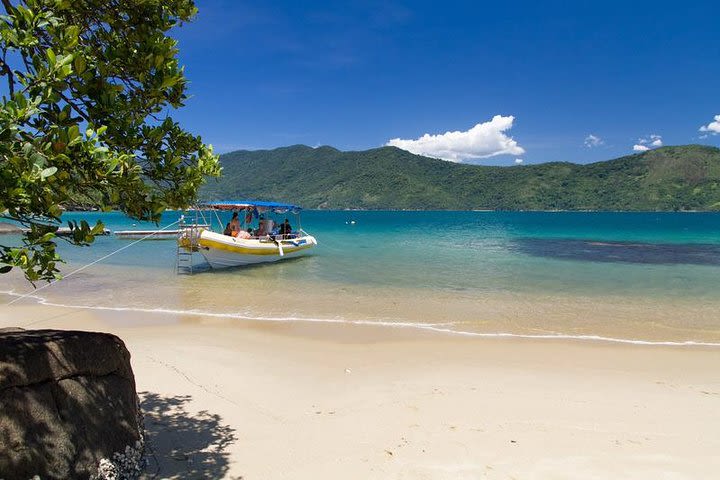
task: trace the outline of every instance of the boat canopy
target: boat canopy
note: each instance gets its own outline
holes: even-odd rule
[[[280,214],[290,212],[297,214],[303,209],[296,205],[262,201],[252,200],[225,200],[221,201],[205,202],[198,205],[198,209],[225,210],[235,210],[256,209],[261,212],[271,211]]]

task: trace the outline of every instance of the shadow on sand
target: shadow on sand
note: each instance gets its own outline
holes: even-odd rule
[[[218,479],[225,478],[229,469],[229,455],[225,449],[237,440],[234,429],[222,423],[219,415],[203,411],[194,414],[187,411],[186,406],[192,399],[187,395],[166,397],[150,392],[141,392],[140,396],[145,425],[147,464],[145,479]]]

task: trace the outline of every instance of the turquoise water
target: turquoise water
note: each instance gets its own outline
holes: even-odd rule
[[[319,246],[312,257],[288,263],[282,274],[293,279],[431,289],[495,291],[512,290],[593,293],[713,296],[720,292],[720,215],[716,214],[475,212],[330,212],[310,211],[303,214],[303,227],[318,238]],[[175,251],[171,241],[145,241],[107,260],[111,264],[173,270]],[[71,263],[84,264],[130,242],[101,236],[91,248],[61,247],[61,252]],[[152,225],[140,224],[117,213],[103,214],[67,214],[68,219],[102,220],[110,230],[156,228]],[[669,254],[649,263],[634,253],[657,249],[660,243]],[[704,262],[691,262],[685,257],[677,259],[677,252],[689,250],[709,256]],[[253,274],[274,276],[275,265],[253,268]],[[628,254],[615,259],[602,256],[609,248]],[[167,212],[161,227],[177,220],[179,213]],[[558,257],[565,249],[579,249],[569,258]],[[631,242],[630,246],[620,243],[593,247],[593,243]],[[243,275],[242,269],[233,271],[233,275]],[[588,246],[570,240],[587,241]]]
[[[193,298],[193,307],[211,311],[238,311],[232,306],[249,306],[248,315],[256,314],[261,305],[240,299],[237,303],[218,297],[201,301],[202,293],[238,288],[232,296],[260,298],[263,291],[280,288],[293,297],[325,291],[355,299],[361,305],[374,299],[405,298],[411,305],[414,299],[428,302],[460,299],[462,323],[473,322],[473,302],[483,300],[484,307],[477,310],[478,317],[494,315],[488,304],[496,299],[523,299],[527,303],[517,317],[528,316],[526,324],[542,324],[542,312],[531,318],[539,305],[526,299],[542,299],[543,306],[556,300],[566,306],[577,299],[579,305],[595,301],[599,304],[656,305],[665,310],[683,307],[677,314],[692,318],[678,319],[685,331],[720,331],[711,312],[720,297],[720,214],[704,213],[433,212],[306,211],[302,217],[302,227],[316,237],[320,243],[311,256],[278,264],[214,272],[206,269],[189,280],[174,275],[175,246],[173,241],[144,241],[59,284],[43,290],[43,296],[61,295],[98,306],[116,305],[142,307],[189,307],[177,298]],[[99,237],[91,247],[81,248],[61,244],[60,252],[67,260],[66,273],[131,243],[111,237]],[[117,213],[67,213],[66,219],[102,220],[110,230],[156,228],[136,222]],[[298,306],[270,307],[274,313],[287,313],[289,308],[295,316],[314,316],[334,310],[328,307],[314,310],[298,300]],[[377,306],[377,311],[368,308],[366,314],[378,318],[408,320],[412,315]],[[161,227],[179,219],[178,212],[166,212]],[[24,288],[16,278],[8,284],[17,292]],[[344,301],[339,316],[351,315]],[[151,284],[158,286],[152,296],[146,287]],[[317,304],[332,300],[319,298]]]

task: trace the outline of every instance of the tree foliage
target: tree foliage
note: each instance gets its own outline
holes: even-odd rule
[[[58,276],[55,236],[63,206],[116,207],[137,219],[158,221],[164,209],[185,207],[194,200],[205,176],[219,176],[220,167],[211,147],[204,145],[200,137],[188,133],[168,115],[185,102],[187,82],[179,62],[176,42],[167,32],[192,18],[197,9],[191,0],[0,0],[5,11],[0,18],[0,77],[6,81],[0,109],[0,214],[29,227],[21,246],[0,246],[2,273],[15,266],[23,269],[30,282]],[[77,244],[90,243],[103,225],[72,224],[73,234],[69,240]]]

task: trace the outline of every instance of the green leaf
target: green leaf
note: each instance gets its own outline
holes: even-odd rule
[[[80,27],[75,25],[70,25],[72,26],[68,26],[65,35],[67,43],[65,44],[66,48],[72,48],[78,44],[78,36],[80,31]]]
[[[51,48],[48,48],[46,51],[46,55],[51,66],[54,66],[56,61],[56,56],[54,52]]]
[[[104,232],[104,225],[101,221],[97,221],[96,225],[91,229],[90,234],[92,235],[96,235],[100,234]]]
[[[51,205],[48,209],[48,216],[55,218],[59,218],[62,212],[58,205]]]
[[[81,74],[85,72],[87,64],[86,65],[86,60],[85,56],[81,55],[76,55],[73,63],[74,69],[77,74]]]
[[[78,125],[72,125],[68,130],[68,141],[71,142],[76,139],[79,138],[80,134],[79,127]]]
[[[48,232],[39,239],[38,238],[37,243],[44,243],[48,242],[54,238],[55,238],[56,234],[52,232]]]
[[[161,89],[165,89],[174,85],[178,82],[178,78],[174,76],[166,76],[163,80],[161,85]]]
[[[57,59],[56,64],[57,67],[61,67],[69,64],[72,62],[74,55],[72,54],[69,54],[62,56]]]
[[[43,169],[40,174],[41,179],[45,179],[53,175],[57,172],[58,168],[53,166]]]

